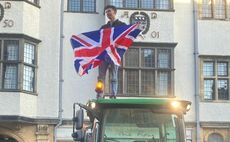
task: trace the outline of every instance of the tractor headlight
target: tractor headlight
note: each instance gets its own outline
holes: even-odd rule
[[[172,103],[171,101],[171,106],[173,109],[177,109],[181,107],[181,103],[177,101],[173,101]]]
[[[191,108],[191,104],[188,104],[186,108],[186,111],[189,111]]]

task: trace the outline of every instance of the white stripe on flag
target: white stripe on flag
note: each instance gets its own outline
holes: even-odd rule
[[[114,54],[112,52],[110,47],[106,48],[106,51],[110,58],[113,62],[115,64],[119,66],[121,65],[117,62],[117,58],[114,56]],[[119,59],[118,59],[119,61],[120,60],[120,56],[118,54],[116,50],[115,49],[115,53]]]
[[[82,34],[79,34],[78,37],[90,44],[93,45],[97,45],[99,43],[86,36]]]

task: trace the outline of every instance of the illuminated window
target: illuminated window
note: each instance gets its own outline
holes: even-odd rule
[[[202,2],[200,6],[200,12],[201,10],[200,16],[201,18],[218,19],[229,19],[230,17],[230,1],[228,0],[202,0]]]
[[[202,8],[202,17],[207,18],[211,18],[212,16],[212,5],[211,0],[202,0],[202,6],[201,4]]]
[[[225,12],[226,12],[225,9],[226,11],[225,7],[226,9],[225,4],[225,0],[215,0],[214,7],[214,14],[215,18],[220,19],[225,19],[225,15],[226,17]]]
[[[29,43],[25,43],[24,46],[24,61],[23,78],[23,90],[34,92],[34,88],[35,74],[35,45]]]

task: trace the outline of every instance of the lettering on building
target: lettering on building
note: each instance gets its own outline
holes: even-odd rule
[[[10,10],[12,7],[11,3],[9,2],[5,2],[4,4],[0,4],[0,22],[2,23],[2,27],[5,28],[10,28],[14,26],[14,20],[13,20],[9,18],[5,17],[6,12],[10,12],[6,10]]]
[[[158,31],[154,31],[152,32],[151,33],[151,37],[154,38],[160,38],[160,32]]]

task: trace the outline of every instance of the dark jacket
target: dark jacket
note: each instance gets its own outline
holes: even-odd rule
[[[106,28],[119,26],[123,25],[127,25],[125,23],[120,21],[121,20],[116,19],[118,20],[115,20],[111,25],[111,21],[108,21],[107,24],[104,25],[100,28],[102,29]]]

